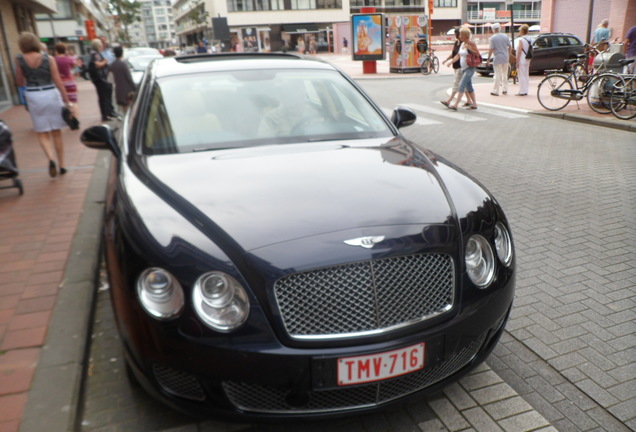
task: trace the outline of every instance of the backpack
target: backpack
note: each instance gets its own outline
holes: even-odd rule
[[[524,51],[525,53],[525,58],[528,59],[532,59],[533,57],[533,50],[531,42],[526,38],[524,38],[528,43],[528,52]]]

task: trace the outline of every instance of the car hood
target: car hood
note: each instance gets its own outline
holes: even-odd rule
[[[390,140],[370,140],[361,145],[359,140],[333,143],[312,143],[219,150],[211,152],[153,156],[146,158],[148,181],[156,186],[155,190],[180,213],[197,214],[187,218],[208,227],[202,230],[228,236],[245,251],[327,233],[361,231],[370,227],[450,223],[452,211],[443,186],[430,159],[423,152],[404,140],[397,138]]]

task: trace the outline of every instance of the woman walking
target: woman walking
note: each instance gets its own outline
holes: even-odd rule
[[[519,91],[515,96],[527,96],[529,87],[529,77],[530,59],[526,59],[526,55],[530,48],[530,41],[527,37],[529,26],[524,24],[519,27],[520,35],[518,39],[516,62],[519,84]]]
[[[77,86],[74,77],[74,69],[76,65],[76,60],[68,54],[66,45],[61,42],[55,45],[55,59],[59,73],[69,99],[71,103],[77,105],[78,100],[77,97]]]
[[[447,105],[449,109],[456,111],[464,93],[466,94],[467,103],[465,105],[467,110],[472,110],[477,109],[477,103],[474,89],[472,84],[472,80],[476,68],[468,65],[467,57],[470,51],[470,53],[479,55],[479,51],[475,42],[471,40],[471,30],[465,27],[461,27],[459,37],[462,44],[458,52],[450,61],[451,63],[459,60],[462,72],[462,76],[460,81],[456,100],[454,105],[451,105],[452,101]]]
[[[57,165],[59,163],[59,174],[65,174],[64,161],[64,145],[61,134],[61,129],[67,126],[62,117],[63,102],[71,110],[71,114],[76,115],[74,105],[69,99],[59,74],[56,62],[50,60],[49,56],[41,48],[41,44],[37,36],[28,32],[22,32],[19,38],[18,43],[21,53],[16,58],[16,85],[25,87],[25,97],[27,105],[38,140],[49,161],[49,175],[54,178],[58,172]],[[57,156],[57,164],[56,163],[51,142],[51,137]]]
[[[460,32],[459,28],[455,28],[454,31],[456,40],[455,41],[451,53],[442,63],[446,65],[447,63],[452,66],[454,73],[454,80],[450,97],[446,100],[439,101],[444,105],[448,107],[457,93],[459,88],[459,84],[461,80],[462,74],[461,64],[459,59],[453,62],[450,61],[458,54],[462,43],[460,39]]]

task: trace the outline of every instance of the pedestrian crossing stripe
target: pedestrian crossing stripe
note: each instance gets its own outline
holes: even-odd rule
[[[516,112],[483,107],[487,104],[480,104],[478,110],[461,112],[463,108],[459,108],[459,112],[451,111],[444,107],[430,106],[414,103],[399,104],[418,112],[449,118],[462,121],[471,122],[486,121],[486,118],[475,115],[479,113],[491,115],[509,119],[519,119],[526,118],[529,116],[521,113],[526,111],[519,110]],[[424,126],[429,125],[441,124],[444,122],[425,117],[418,117],[415,124]],[[390,119],[393,110],[383,107],[382,110]]]

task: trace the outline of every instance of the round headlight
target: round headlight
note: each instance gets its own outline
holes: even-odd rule
[[[512,243],[510,235],[508,231],[502,223],[497,223],[495,227],[495,246],[499,259],[506,267],[510,266],[512,261],[513,253]]]
[[[467,272],[469,277],[474,284],[480,287],[486,287],[492,282],[494,275],[494,257],[492,249],[485,238],[479,235],[474,235],[467,242],[465,254],[465,260]]]
[[[205,324],[218,331],[225,332],[235,329],[246,321],[249,311],[249,300],[244,289],[236,279],[222,272],[211,272],[203,275],[197,279],[193,292],[194,307],[197,314]]]
[[[184,305],[184,296],[182,288],[174,276],[164,269],[158,268],[147,268],[139,277],[137,283],[137,290],[141,305],[154,318],[163,320],[173,318],[181,313]]]

